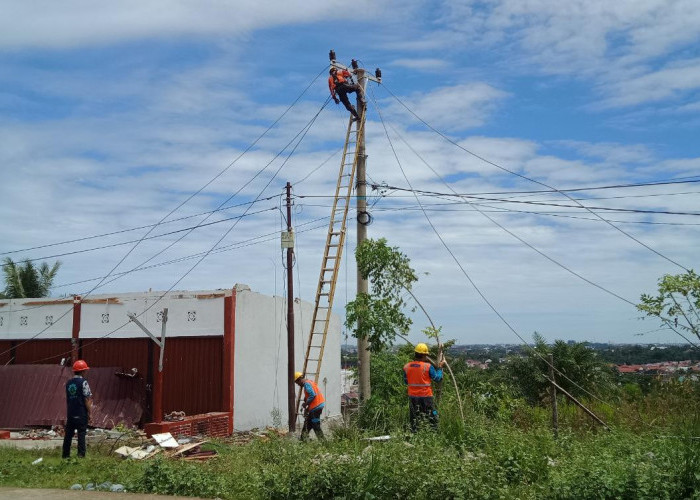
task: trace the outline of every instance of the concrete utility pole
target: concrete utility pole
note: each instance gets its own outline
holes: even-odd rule
[[[295,396],[296,394],[294,380],[295,367],[294,334],[294,306],[293,283],[293,249],[294,243],[293,232],[291,222],[291,185],[288,181],[286,185],[287,233],[282,238],[282,246],[287,248],[286,258],[287,270],[287,332],[288,354],[288,374],[287,378],[288,398],[288,421],[289,431],[293,434],[296,430],[296,411]]]
[[[362,219],[366,214],[367,210],[366,191],[366,161],[364,128],[365,112],[360,106],[360,100],[358,95],[357,107],[362,118],[362,123],[356,123],[357,128],[362,128],[362,134],[358,134],[358,159],[356,177],[356,199],[358,216],[357,221],[357,246],[367,239],[367,221]],[[367,401],[371,396],[370,373],[370,353],[368,349],[369,344],[367,340],[358,338],[357,344],[359,389],[360,401]],[[363,279],[358,269],[357,276],[357,294],[368,293],[368,281]],[[356,69],[356,75],[364,93],[367,83],[364,69]]]

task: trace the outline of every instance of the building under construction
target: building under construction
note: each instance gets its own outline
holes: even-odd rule
[[[154,292],[88,296],[84,298],[0,300],[0,428],[61,424],[65,417],[65,395],[62,387],[71,375],[70,364],[77,358],[85,359],[91,367],[88,378],[93,386],[95,407],[92,425],[111,427],[119,423],[152,425],[162,421],[163,425],[153,430],[172,430],[174,425],[193,425],[192,434],[204,430],[216,435],[280,424],[288,420],[287,319],[287,300],[283,297],[270,297],[252,291],[244,284],[228,290]],[[340,415],[340,319],[331,314],[318,383],[326,397],[325,418]],[[313,304],[295,299],[294,305],[296,363],[302,367],[314,310]],[[157,341],[164,335],[162,362],[159,346],[140,326],[153,333]]]

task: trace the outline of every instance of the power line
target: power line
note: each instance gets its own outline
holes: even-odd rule
[[[110,276],[125,259],[131,254],[144,238],[148,236],[150,232],[164,222],[167,218],[202,191],[227,171],[232,166],[245,154],[291,110],[306,92],[325,71],[325,68],[320,72],[314,78],[286,110],[260,135],[233,161],[211,179],[203,186],[173,209],[147,232],[95,286],[82,296],[83,299],[95,290],[100,287],[106,278]],[[167,293],[191,272],[208,254],[207,253],[169,289]],[[48,330],[51,325],[47,325],[46,327],[30,338],[19,344],[20,345],[39,337],[43,333]],[[312,124],[327,104],[330,98],[328,98],[311,122]],[[64,318],[71,310],[69,309],[56,320],[56,322]],[[237,225],[238,219],[224,235],[222,239]],[[159,302],[160,298],[150,306],[147,310]],[[128,322],[123,325],[112,332],[110,334],[125,326]],[[251,203],[244,213],[244,216],[252,205]],[[179,241],[190,233],[187,233],[175,242]],[[262,193],[253,201],[256,203]],[[221,240],[219,240],[215,246],[210,249],[211,252]],[[146,312],[145,310],[138,315],[140,315]],[[10,351],[4,351],[1,355]],[[163,252],[161,250],[156,256]],[[265,188],[270,185],[268,183]],[[124,276],[128,272],[120,276]]]
[[[220,253],[238,249],[274,240],[279,238],[279,232],[271,232],[232,244],[215,249],[212,253]],[[204,254],[202,252],[193,254],[147,266],[136,268],[132,270],[116,274],[126,274],[129,272],[135,272],[178,263],[196,258]],[[52,288],[62,288],[101,279],[101,277],[96,277],[79,281],[61,284],[57,285]],[[299,224],[298,227],[329,219],[327,215],[326,217],[318,218],[306,223]],[[297,231],[298,233],[310,231],[326,227],[326,225],[320,225],[311,228]],[[14,313],[19,310],[13,310]]]
[[[578,204],[574,205],[536,201],[517,200],[498,198],[490,198],[478,196],[453,194],[431,191],[410,189],[386,185],[381,185],[380,187],[391,189],[395,191],[399,191],[410,192],[430,196],[447,197],[445,198],[456,197],[463,199],[467,198],[485,201],[507,203],[549,206],[568,208],[583,209],[587,211],[596,210],[635,213],[652,214],[671,215],[700,216],[699,212],[678,212],[662,210],[652,210],[632,209],[591,206],[587,206],[580,203],[574,198],[570,198]]]
[[[386,86],[382,85],[400,105],[404,107],[407,111],[422,123],[445,140],[472,156],[505,172],[555,191],[566,197],[572,201],[577,202],[565,192],[562,191],[545,183],[531,178],[508,169],[492,161],[469,150],[448,137],[428,123],[413,111]],[[685,266],[668,257],[641,241],[590,209],[585,209],[624,235],[646,248],[653,253],[679,267],[686,271],[690,270]]]
[[[151,304],[136,316],[143,315],[157,304],[165,295],[171,291],[203,261],[207,257],[208,257],[236,226],[241,219],[237,219],[231,226],[216,242],[216,243],[207,250],[184,274],[173,283],[169,289],[164,292]],[[318,117],[330,100],[330,96],[310,121],[305,126],[300,133],[299,132],[285,148],[294,140],[301,135],[298,142],[292,149],[287,157],[255,198],[253,202],[257,202],[264,192],[269,186],[296,150]],[[85,347],[108,337],[122,328],[131,322],[130,320],[101,337],[82,346]],[[56,357],[51,355],[51,357],[39,360],[34,362],[39,362]],[[252,204],[246,208],[246,212],[254,205]]]
[[[273,210],[277,210],[277,207],[271,207],[251,213],[210,222],[206,223],[201,223],[196,225],[164,233],[153,235],[136,240],[132,240],[95,247],[39,257],[30,259],[24,259],[23,262],[31,262],[74,255],[88,252],[116,247],[149,240],[156,239],[184,232],[192,232],[193,230],[214,225],[225,222],[255,215]]]
[[[636,307],[635,303],[604,287],[590,280],[546,254],[510,230],[469,202],[465,200],[466,203],[498,227],[543,257],[573,275],[587,283],[627,303]],[[449,185],[407,141],[392,127],[394,131],[411,150],[449,189],[452,189]],[[423,205],[418,201],[420,207],[424,214]],[[420,199],[416,194],[416,200]]]
[[[447,251],[475,290],[489,307],[514,334],[530,349],[549,366],[567,380],[583,391],[602,403],[614,409],[615,407],[604,401],[572,380],[565,374],[560,371],[535,349],[528,344],[525,340],[487,298],[470,276],[452,251],[446,243],[426,212],[423,210],[423,214],[431,228]],[[395,158],[403,176],[411,189],[413,189],[409,180],[402,166],[387,130],[380,110],[373,95],[374,103],[376,107],[386,135]],[[422,207],[419,197],[416,194],[416,202]]]
[[[51,243],[15,250],[0,253],[0,255],[7,255],[16,253],[27,252],[33,250],[73,243],[104,237],[110,236],[153,227],[158,224],[149,224],[110,232],[87,236],[83,237],[59,242]],[[246,202],[238,204],[219,208],[214,210],[199,213],[174,219],[161,223],[161,225],[169,224],[204,215],[248,205],[251,202]],[[277,195],[259,200],[262,201],[267,201],[277,197]]]

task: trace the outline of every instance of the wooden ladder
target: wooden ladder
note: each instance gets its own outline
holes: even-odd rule
[[[360,120],[354,121],[351,116],[348,125],[330,221],[315,299],[315,305],[302,373],[318,383],[323,355],[330,322],[335,290],[345,241],[347,216],[354,183],[359,151],[358,146],[364,134],[365,112],[366,106],[361,106]],[[304,388],[299,389],[295,408],[298,415]]]

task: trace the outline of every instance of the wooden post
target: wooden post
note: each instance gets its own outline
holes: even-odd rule
[[[555,382],[552,380],[548,379],[554,386],[557,389],[569,399],[586,412],[590,417],[603,426],[608,430],[610,429],[605,422],[595,415],[592,411],[587,408],[575,398]]]
[[[295,397],[296,393],[294,380],[295,366],[295,356],[294,341],[295,337],[294,320],[293,264],[293,246],[288,246],[286,254],[287,278],[287,324],[288,364],[287,381],[288,403],[288,424],[289,432],[293,434],[296,430],[296,408]],[[287,229],[288,235],[292,235],[291,214],[291,185],[288,181],[286,184],[286,201]]]
[[[231,296],[227,295],[224,299],[224,325],[223,348],[223,411],[227,412],[231,415],[228,420],[228,434],[230,435],[233,431],[234,399],[234,374],[235,352],[235,319],[236,297],[236,288],[231,289]]]
[[[73,297],[72,325],[71,348],[71,364],[78,360],[80,355],[79,348],[79,338],[81,319],[81,296],[77,295]]]
[[[552,420],[553,434],[555,439],[558,439],[558,418],[557,395],[556,385],[552,382],[550,387],[550,392],[552,411]],[[553,355],[549,353],[548,357],[549,365],[549,376],[551,381],[555,381],[554,368]]]

